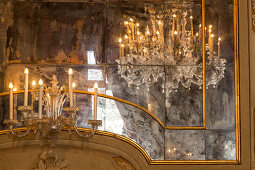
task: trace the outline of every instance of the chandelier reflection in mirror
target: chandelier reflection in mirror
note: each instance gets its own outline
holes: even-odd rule
[[[65,90],[65,86],[59,86],[56,76],[54,75],[51,82],[51,86],[47,87],[43,85],[42,79],[39,80],[39,90],[34,89],[36,83],[34,80],[32,83],[33,89],[31,92],[32,96],[32,100],[31,105],[28,105],[28,76],[29,72],[27,68],[25,70],[25,76],[24,105],[17,108],[21,113],[21,117],[20,121],[14,119],[13,104],[13,85],[14,84],[10,83],[9,88],[9,119],[4,121],[8,126],[10,133],[17,137],[22,137],[28,135],[33,129],[34,133],[39,132],[43,137],[47,137],[51,132],[61,132],[66,129],[71,135],[73,128],[79,136],[86,138],[93,136],[96,132],[98,127],[102,125],[102,121],[97,119],[97,104],[98,86],[96,82],[94,89],[94,105],[93,120],[88,120],[88,124],[92,126],[92,130],[87,132],[80,132],[77,128],[76,124],[78,117],[76,113],[80,109],[76,106],[76,102],[74,96],[73,89],[76,85],[73,83],[72,76],[73,72],[70,68],[68,72],[69,76],[69,90]],[[14,128],[16,126],[25,126],[27,127],[25,132],[15,131]],[[38,99],[38,111],[39,112],[35,113],[33,108],[34,104]],[[64,107],[64,105],[69,97],[69,107]]]
[[[164,9],[157,10],[153,7],[147,6],[145,10],[150,17],[147,25],[141,24],[137,19],[125,17],[128,19],[123,24],[125,32],[119,39],[119,57],[116,61],[118,64],[118,72],[126,81],[129,87],[133,85],[139,89],[139,86],[145,85],[148,89],[160,79],[165,80],[164,67],[157,67],[160,66],[168,66],[170,69],[169,73],[170,81],[161,84],[162,92],[166,92],[168,94],[177,90],[180,85],[190,90],[191,84],[197,85],[199,89],[202,89],[203,80],[202,71],[202,42],[202,25],[200,24],[198,28],[194,28],[194,18],[192,12],[193,3],[191,2],[184,1],[181,3],[172,5],[172,8],[168,10]],[[224,77],[224,73],[226,60],[221,58],[220,49],[221,38],[214,35],[212,25],[210,25],[205,32],[206,32],[206,54],[207,58],[206,63],[207,70],[206,75],[206,88],[211,87],[215,88],[218,82]],[[214,48],[217,42],[217,49]]]

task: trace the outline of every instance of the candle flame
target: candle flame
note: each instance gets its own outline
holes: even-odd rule
[[[138,30],[137,35],[140,35],[140,32]]]
[[[174,34],[177,35],[179,33],[176,31],[174,31]]]
[[[200,27],[202,27],[201,23],[199,26]]]
[[[41,78],[39,81],[39,85],[43,85],[43,82]]]
[[[122,40],[123,39],[119,38],[119,42],[122,42]]]
[[[190,19],[193,19],[193,16],[190,16]]]
[[[13,91],[17,91],[17,87],[16,89],[14,86]]]
[[[36,84],[35,80],[33,80],[32,83],[33,86],[37,85]]]
[[[159,31],[155,32],[158,34],[159,34]]]
[[[159,26],[161,23],[161,21],[158,21]]]
[[[221,41],[221,38],[219,36],[218,41]]]
[[[212,27],[212,25],[209,25],[210,30]]]
[[[175,16],[177,15],[173,14],[173,18],[177,17]]]
[[[68,74],[72,74],[73,72],[71,68],[70,68],[68,72]]]
[[[209,28],[209,32],[212,32],[211,28],[210,30]]]
[[[136,25],[138,28],[139,24],[139,23],[137,23]]]
[[[94,85],[95,90],[96,89],[98,88],[98,84],[96,82]]]
[[[124,47],[124,44],[121,44],[121,47]]]
[[[125,21],[124,24],[127,25],[128,25],[128,21]]]
[[[196,37],[197,36],[200,34],[196,33]]]
[[[212,39],[214,36],[214,34],[211,34]]]
[[[13,88],[13,84],[11,82],[9,85],[9,88]]]
[[[128,36],[126,35],[123,37],[126,39],[128,39]]]
[[[24,73],[27,74],[29,73],[28,69],[26,67]]]
[[[134,19],[130,18],[130,21],[133,22],[133,20]]]
[[[148,31],[145,33],[150,34],[150,32]]]
[[[76,86],[76,85],[73,81],[72,86],[74,89]]]
[[[146,52],[146,49],[143,49],[144,52]]]

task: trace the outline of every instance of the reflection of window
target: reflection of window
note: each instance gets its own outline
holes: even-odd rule
[[[87,60],[88,64],[96,64],[95,56],[94,55],[94,51],[87,51]]]
[[[102,70],[96,69],[88,69],[88,80],[94,80],[99,81],[103,80],[103,77]]]
[[[118,109],[116,101],[113,100],[100,97],[98,97],[97,112],[97,119],[103,121],[103,124],[97,129],[107,131],[119,134],[123,134],[123,130],[124,122],[122,117],[121,116],[119,109]],[[106,95],[113,96],[113,94],[111,90],[107,90],[104,88],[99,88],[98,91],[100,93],[105,93]],[[94,111],[94,106],[93,108],[94,102],[94,97],[92,94],[91,98],[91,102],[92,114]],[[93,88],[89,88],[88,91],[93,92],[94,92],[94,89]]]

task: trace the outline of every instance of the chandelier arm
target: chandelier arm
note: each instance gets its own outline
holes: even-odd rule
[[[95,135],[96,131],[97,131],[96,128],[91,129],[93,130],[91,133],[85,132],[85,135],[79,132],[79,130],[78,130],[76,125],[75,124],[74,128],[77,134],[82,137],[84,138],[88,138],[94,135]]]
[[[31,127],[27,127],[27,128],[26,132],[20,135],[20,134],[14,132],[13,129],[13,125],[10,125],[9,129],[12,135],[16,136],[17,137],[23,137],[27,135],[28,135],[32,128]]]

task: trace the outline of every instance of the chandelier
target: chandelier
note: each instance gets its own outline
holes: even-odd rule
[[[9,119],[5,121],[11,134],[17,137],[23,137],[29,134],[33,129],[34,133],[39,132],[43,137],[47,137],[51,132],[60,132],[67,129],[67,130],[71,135],[73,128],[77,134],[82,137],[87,138],[95,134],[97,130],[98,126],[102,126],[102,120],[97,120],[97,103],[98,87],[97,82],[94,86],[94,105],[93,120],[88,120],[88,124],[92,126],[92,131],[88,132],[81,133],[78,129],[76,123],[79,116],[75,113],[80,110],[76,105],[76,100],[74,97],[73,88],[75,87],[72,76],[73,72],[70,68],[68,72],[69,76],[69,90],[65,90],[65,86],[59,86],[56,76],[54,75],[51,82],[51,86],[48,87],[43,85],[42,79],[39,80],[39,90],[35,89],[36,82],[34,80],[32,83],[33,88],[31,93],[32,95],[32,100],[31,105],[28,105],[28,76],[29,72],[27,68],[25,69],[24,102],[24,106],[18,106],[18,109],[21,113],[21,117],[20,121],[14,119],[13,108],[13,85],[11,82],[9,85]],[[26,131],[22,132],[13,130],[15,126],[27,126]],[[35,101],[38,101],[38,112],[33,111]],[[69,99],[69,107],[64,107],[65,102]]]
[[[132,85],[137,87],[139,90],[139,86],[144,85],[148,88],[158,82],[159,79],[165,80],[165,65],[169,69],[167,77],[171,80],[161,84],[163,92],[171,93],[172,91],[176,91],[180,85],[181,85],[189,90],[193,83],[202,89],[203,80],[202,71],[202,50],[198,47],[202,47],[202,25],[200,24],[198,28],[194,28],[194,19],[192,13],[192,9],[193,3],[185,2],[173,5],[171,9],[161,9],[156,11],[154,7],[148,6],[144,9],[149,13],[149,21],[144,24],[139,23],[136,18],[128,18],[123,24],[125,32],[119,39],[119,57],[116,61],[118,64],[118,72],[126,81],[129,87]],[[214,89],[218,82],[224,77],[224,73],[226,60],[221,58],[220,51],[220,44],[222,39],[218,36],[217,40],[213,31],[213,27],[211,24],[206,31],[206,54],[207,58],[206,63],[207,70],[206,75],[206,89],[211,85]],[[217,49],[214,48],[217,42]]]

